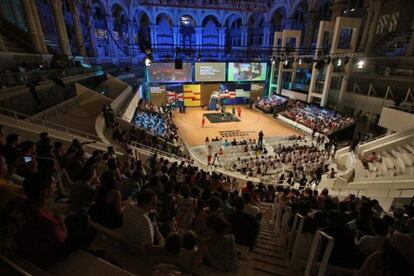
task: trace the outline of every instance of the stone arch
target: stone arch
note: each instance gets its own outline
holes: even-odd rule
[[[162,12],[157,14],[155,18],[156,29],[156,33],[155,33],[157,44],[156,46],[159,48],[171,48],[171,45],[174,45],[174,41],[173,28],[174,25],[172,17],[168,14]]]
[[[225,45],[226,49],[230,49],[233,47],[238,47],[242,46],[244,42],[242,42],[242,34],[243,18],[241,14],[239,13],[234,13],[227,16],[225,21],[226,31],[226,38]]]
[[[209,15],[205,17],[204,17],[201,25],[202,27],[202,39],[203,57],[213,57],[217,55],[220,42],[220,23],[217,17],[213,15]]]
[[[219,26],[222,26],[223,25],[222,21],[221,21],[219,16],[217,14],[209,13],[207,14],[206,14],[202,17],[201,18],[199,24],[201,26],[202,26],[204,22],[205,24],[205,19],[208,18],[215,18],[215,19],[219,24]]]
[[[259,46],[263,46],[264,32],[264,24],[265,19],[263,15],[261,14],[256,13],[252,13],[248,18],[248,32],[247,45],[250,47]]]
[[[150,27],[151,23],[151,19],[147,11],[137,8],[131,13],[131,19],[133,22],[132,26],[129,27],[132,28],[132,32],[133,37],[134,47],[137,48],[143,53],[146,49],[151,47],[151,29]],[[134,46],[136,45],[139,47]]]

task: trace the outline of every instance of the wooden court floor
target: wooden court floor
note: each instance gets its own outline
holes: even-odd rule
[[[212,124],[206,118],[204,128],[202,128],[202,115],[206,113],[213,113],[216,111],[209,111],[200,107],[187,107],[185,114],[177,112],[174,113],[174,121],[180,131],[181,137],[191,146],[203,145],[206,137],[213,138],[217,136],[232,141],[235,137],[236,140],[249,139],[257,139],[259,130],[264,131],[264,137],[285,136],[289,136],[294,134],[299,135],[302,133],[281,123],[270,115],[264,114],[260,111],[255,109],[251,110],[247,107],[242,107],[241,117],[239,122],[219,123]],[[227,107],[227,111],[231,112],[231,107]]]

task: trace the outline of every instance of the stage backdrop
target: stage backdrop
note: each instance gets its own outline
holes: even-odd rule
[[[214,92],[218,92],[220,88],[220,84],[218,83],[208,83],[210,84],[205,84],[201,85],[201,106],[206,107],[204,106],[208,106],[210,101],[211,95]]]
[[[200,85],[184,85],[184,102],[185,106],[192,107],[197,107],[201,105],[200,97],[201,93],[201,89]]]

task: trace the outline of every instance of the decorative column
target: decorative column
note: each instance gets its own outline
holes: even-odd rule
[[[202,32],[203,28],[201,27],[195,27],[196,43],[196,49],[199,50],[202,48]]]
[[[374,12],[374,8],[371,5],[371,1],[366,1],[365,3],[365,7],[367,11],[367,16],[365,21],[363,33],[361,39],[359,46],[359,49],[364,49],[367,41],[368,34],[370,27],[370,26]]]
[[[310,10],[307,15],[306,18],[306,30],[304,40],[304,47],[306,48],[310,48],[312,45],[312,36],[314,32],[315,24],[317,16],[317,11],[315,10]]]
[[[178,26],[173,26],[173,44],[174,44],[173,46],[174,48],[179,47],[181,47],[181,45],[179,45],[180,39],[179,40],[180,32],[180,27]]]
[[[72,56],[69,41],[67,34],[66,28],[62,11],[62,1],[60,0],[50,0],[55,21],[56,28],[58,33],[59,40],[61,48],[62,54],[66,56]]]
[[[40,40],[40,38],[34,17],[31,2],[31,0],[22,0],[23,7],[25,15],[26,21],[29,31],[32,43],[35,51],[40,54],[43,54],[43,49]]]
[[[37,32],[39,36],[40,44],[42,48],[43,54],[48,54],[48,51],[47,46],[44,40],[44,35],[43,33],[41,24],[37,8],[35,1],[30,1],[32,9],[33,15],[33,17],[35,21],[36,29],[37,27]]]
[[[379,17],[382,8],[381,6],[381,2],[383,1],[375,1],[374,7],[373,5],[374,11],[372,21],[370,25],[369,30],[368,36],[365,47],[365,55],[369,55],[370,54],[374,38],[374,37],[376,34],[376,28],[378,23]]]
[[[270,32],[271,24],[268,22],[266,22],[264,27],[263,36],[262,46],[267,47],[273,46],[271,45],[270,44]]]
[[[157,29],[157,25],[152,24],[154,25],[150,25],[150,32],[151,42],[151,46],[154,47],[152,48],[157,47],[157,35],[156,37]]]
[[[248,35],[248,27],[247,25],[243,25],[241,28],[241,46],[243,47],[247,47]]]
[[[70,10],[72,14],[74,30],[75,32],[76,42],[79,52],[80,56],[86,57],[86,52],[84,44],[83,34],[82,32],[80,19],[78,7],[74,1],[69,1]]]
[[[135,34],[136,32],[134,30],[135,26],[134,25],[134,21],[129,20],[127,24],[128,28],[128,46],[130,57],[133,58],[134,56],[134,51],[136,43],[135,40]]]
[[[226,36],[226,32],[227,28],[226,27],[223,27],[219,28],[219,44],[220,48],[223,48],[225,45]]]
[[[105,18],[107,28],[109,43],[109,47],[110,57],[113,59],[117,58],[117,51],[114,44],[113,31],[113,17],[110,15],[106,15]]]
[[[92,57],[98,57],[97,43],[95,26],[94,25],[93,10],[90,2],[89,0],[86,7],[85,5],[85,9],[87,9],[87,17],[89,29],[90,47],[91,53],[90,53]]]

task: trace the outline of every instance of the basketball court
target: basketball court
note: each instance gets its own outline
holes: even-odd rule
[[[174,112],[174,122],[180,130],[180,134],[183,140],[190,146],[195,146],[204,145],[206,136],[210,139],[217,137],[231,141],[235,138],[236,140],[249,139],[257,139],[259,130],[263,130],[265,137],[300,135],[302,134],[298,131],[285,125],[275,119],[269,114],[265,114],[258,110],[254,109],[252,110],[247,107],[241,107],[242,110],[240,120],[239,122],[228,122],[212,123],[206,118],[204,128],[202,126],[202,118],[203,114],[212,113],[218,113],[215,111],[209,111],[200,107],[193,107],[189,108],[186,108],[186,113]],[[230,108],[228,105],[228,112]]]

